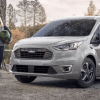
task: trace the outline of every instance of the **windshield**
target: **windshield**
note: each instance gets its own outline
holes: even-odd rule
[[[43,37],[58,36],[88,36],[90,33],[96,21],[97,20],[89,19],[80,19],[76,20],[64,20],[54,21],[50,23],[44,27],[33,36],[35,37]]]

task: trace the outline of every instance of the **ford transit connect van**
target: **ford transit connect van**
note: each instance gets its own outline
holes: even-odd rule
[[[61,19],[53,21],[48,24],[36,33],[33,37],[21,40],[16,43],[13,48],[10,60],[10,68],[9,70],[11,74],[15,75],[15,78],[19,81],[23,83],[29,83],[33,81],[38,76],[51,77],[65,79],[75,80],[79,87],[81,87],[85,88],[91,86],[95,79],[96,78],[100,77],[100,17],[90,16],[92,17],[83,16],[85,17],[68,17],[64,19]]]

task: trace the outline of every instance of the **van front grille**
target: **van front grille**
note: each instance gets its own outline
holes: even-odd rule
[[[39,48],[21,48],[17,49],[14,53],[16,58],[26,58],[29,59],[27,58],[32,59],[51,59],[53,54],[52,52],[47,49]]]

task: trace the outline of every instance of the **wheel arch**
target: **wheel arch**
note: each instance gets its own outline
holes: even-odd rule
[[[85,58],[90,58],[94,63],[96,68],[97,63],[96,65],[96,60],[94,56],[93,55],[89,55]]]

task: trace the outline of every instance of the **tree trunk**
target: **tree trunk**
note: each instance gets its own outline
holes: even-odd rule
[[[25,20],[25,38],[27,38],[27,34],[26,23],[26,12],[26,10],[24,14],[25,14],[24,16]]]
[[[34,22],[33,27],[34,27],[33,30],[33,36],[35,33],[35,12],[34,10],[34,15],[33,24]]]
[[[4,25],[6,25],[6,0],[0,0],[0,16],[2,20]]]

